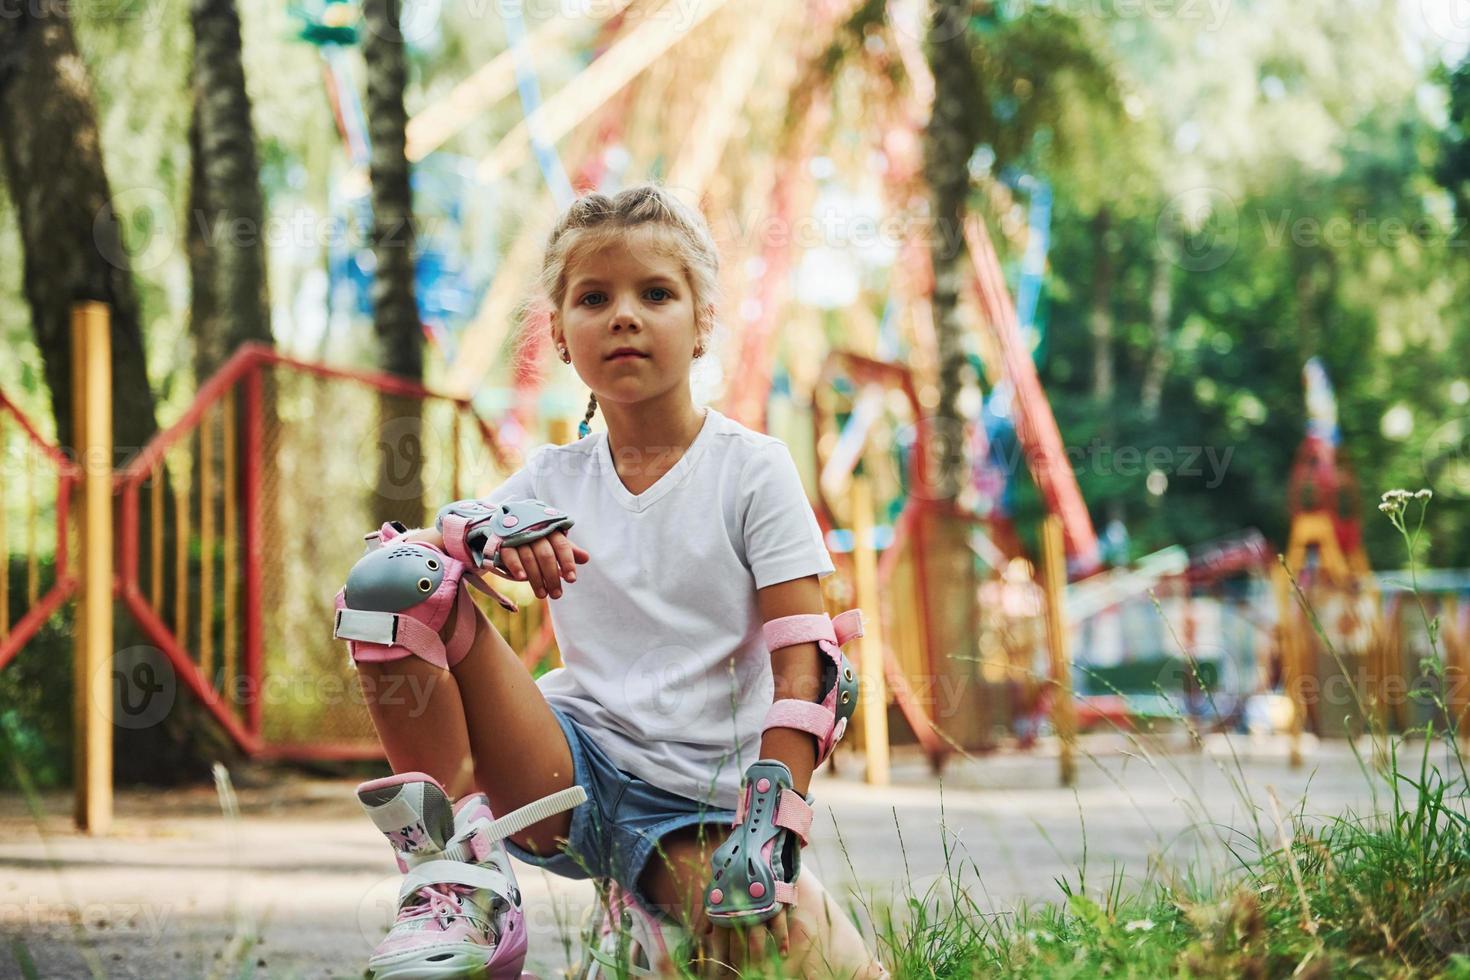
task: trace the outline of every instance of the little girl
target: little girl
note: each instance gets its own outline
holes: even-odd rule
[[[337,637],[346,639],[394,775],[359,786],[359,799],[392,844],[405,876],[397,921],[368,964],[376,978],[518,974],[527,949],[520,897],[506,853],[565,877],[608,879],[620,902],[644,923],[643,954],[652,970],[669,970],[662,933],[686,929],[705,964],[753,965],[774,948],[803,975],[886,976],[850,921],[798,859],[812,826],[808,781],[840,737],[856,701],[856,679],[838,647],[861,629],[855,612],[827,618],[818,581],[834,569],[785,444],[692,401],[690,365],[708,350],[716,319],[717,252],[703,218],[656,185],[581,197],[558,220],[547,244],[542,279],[554,349],[593,391],[579,442],[542,448],[488,498],[446,505],[432,530],[385,525],[338,595]],[[480,579],[480,568],[528,583],[538,598],[547,597],[563,665],[533,682],[518,657],[467,597],[466,583],[511,604]],[[406,684],[428,698],[391,697]],[[607,432],[589,432],[600,406]]]

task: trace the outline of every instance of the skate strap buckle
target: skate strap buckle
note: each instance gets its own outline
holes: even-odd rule
[[[492,856],[494,844],[498,841],[487,831],[490,825],[489,821],[485,821],[446,845],[443,852],[443,858],[483,865]]]
[[[587,800],[586,790],[579,785],[574,785],[492,820],[481,821],[446,845],[443,856],[448,859],[481,863],[489,859],[495,844],[549,817],[582,804]]]
[[[500,841],[520,831],[549,817],[585,803],[587,799],[586,789],[576,784],[526,805],[492,821],[485,829],[490,842]]]

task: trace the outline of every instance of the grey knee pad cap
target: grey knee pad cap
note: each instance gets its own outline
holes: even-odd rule
[[[437,590],[443,581],[445,570],[444,559],[424,548],[390,542],[380,548],[369,552],[357,562],[348,574],[345,586],[346,605],[353,609],[393,612],[405,610],[426,600]]]

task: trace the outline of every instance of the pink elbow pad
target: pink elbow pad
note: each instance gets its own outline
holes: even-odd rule
[[[786,727],[808,732],[818,740],[818,767],[826,760],[844,734],[849,720],[856,708],[860,687],[856,672],[840,648],[854,638],[864,635],[860,609],[852,609],[831,618],[825,614],[799,614],[776,619],[764,624],[763,637],[769,652],[802,643],[815,642],[824,655],[821,700],[816,703],[797,699],[781,699],[773,703],[763,722],[763,731],[775,727]]]

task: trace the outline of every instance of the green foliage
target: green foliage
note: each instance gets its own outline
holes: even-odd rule
[[[972,54],[978,87],[973,104],[975,129],[994,156],[993,167],[999,171],[1016,164],[1029,165],[1064,183],[1081,206],[1094,210],[1102,200],[1118,200],[1125,185],[1149,176],[1138,168],[1138,154],[1132,152],[1137,134],[1124,108],[1127,82],[1097,22],[1038,6],[1028,6],[1014,19],[990,18],[972,25]]]
[[[1162,498],[1144,490],[1148,467],[1082,466],[1077,475],[1095,514],[1123,505],[1137,551],[1146,552],[1175,543],[1188,545],[1253,525],[1284,543],[1287,517],[1285,490],[1292,457],[1305,431],[1301,368],[1308,357],[1321,355],[1336,388],[1344,460],[1358,473],[1384,485],[1424,483],[1436,433],[1467,410],[1450,399],[1453,382],[1464,380],[1464,362],[1451,352],[1470,349],[1470,323],[1463,314],[1462,233],[1450,223],[1425,168],[1437,135],[1409,92],[1375,105],[1342,129],[1333,148],[1339,164],[1329,170],[1292,158],[1271,162],[1269,179],[1247,181],[1238,194],[1210,191],[1211,216],[1181,242],[1169,236],[1163,220],[1179,202],[1159,199],[1153,212],[1120,213],[1104,242],[1094,241],[1076,202],[1059,196],[1054,222],[1049,353],[1043,375],[1068,446],[1085,447],[1111,427],[1116,450],[1158,451],[1169,483]],[[1111,249],[1119,272],[1107,304],[1114,317],[1115,394],[1101,407],[1092,396],[1091,277],[1099,246]],[[1446,509],[1435,515],[1433,564],[1456,566],[1470,561],[1464,509]],[[1170,254],[1171,327],[1163,351],[1150,331],[1151,262],[1160,247]],[[1168,361],[1158,418],[1141,409],[1137,393],[1156,355]],[[1392,550],[1391,531],[1377,522],[1365,522],[1370,559],[1381,567]],[[1406,436],[1385,433],[1384,415],[1398,405],[1410,411],[1413,430]],[[1187,472],[1183,462],[1197,452],[1199,463],[1229,460],[1217,480],[1206,465]]]
[[[1435,177],[1440,184],[1449,190],[1455,202],[1456,212],[1462,221],[1470,218],[1470,57],[1453,70],[1438,72],[1439,81],[1447,88],[1449,98],[1447,123],[1441,137],[1440,156],[1435,168]]]
[[[73,604],[66,604],[0,673],[0,793],[19,789],[17,769],[24,771],[37,788],[53,788],[69,784],[72,765],[72,678],[73,646],[72,629]],[[11,562],[11,625],[24,613],[26,599],[24,561]]]

